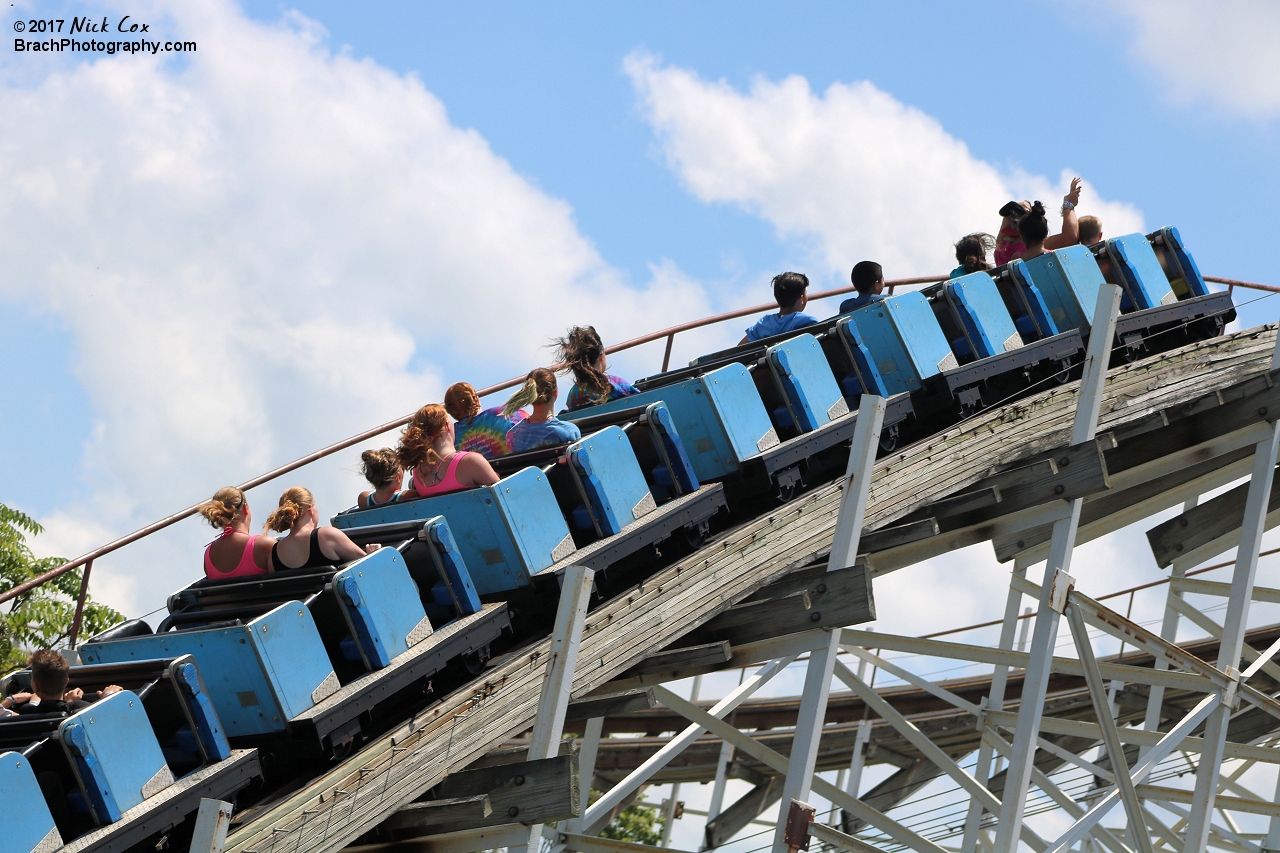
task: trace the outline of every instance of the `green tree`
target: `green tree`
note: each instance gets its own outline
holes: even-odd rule
[[[75,569],[0,606],[0,674],[23,666],[31,651],[41,648],[50,648],[66,640],[70,632],[80,585],[81,569]],[[18,510],[0,503],[0,592],[5,592],[65,562],[62,557],[36,558],[27,543],[27,535],[38,535],[44,530],[36,521]],[[86,599],[80,635],[90,636],[124,620],[120,613],[91,599]]]
[[[632,804],[618,814],[616,818],[599,833],[602,837],[614,840],[625,841],[654,846],[660,845],[663,826],[662,817],[658,808]]]

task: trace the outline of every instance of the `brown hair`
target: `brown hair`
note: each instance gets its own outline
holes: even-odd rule
[[[211,499],[199,505],[198,511],[213,527],[221,529],[230,526],[236,514],[246,503],[245,493],[237,487],[229,486],[218,489]]]
[[[69,676],[69,663],[60,653],[46,648],[33,653],[26,663],[31,670],[31,680],[33,689],[37,693],[55,694],[60,698],[65,691]]]
[[[403,475],[400,462],[395,450],[390,448],[364,450],[361,455],[362,465],[362,473],[371,485],[380,488],[395,482]]]
[[[984,232],[977,232],[965,236],[955,244],[955,254],[957,262],[961,264],[966,274],[991,268],[991,264],[987,260],[987,252],[995,248],[996,242],[994,237]]]
[[[1097,216],[1083,216],[1078,221],[1078,233],[1079,243],[1087,245],[1098,242],[1102,234],[1102,225]]]
[[[611,386],[607,375],[594,366],[604,354],[604,347],[601,339],[593,326],[575,326],[570,329],[567,335],[554,341],[556,347],[555,356],[557,360],[565,363],[567,369],[571,371],[577,384],[588,390],[600,393],[607,393]]]
[[[444,396],[444,407],[448,414],[456,420],[461,420],[472,417],[481,411],[480,400],[473,386],[465,382],[457,382],[448,387]]]
[[[400,441],[395,451],[402,467],[407,470],[413,468],[434,466],[440,459],[434,448],[434,441],[447,430],[449,424],[447,412],[443,406],[432,403],[423,406],[415,413],[410,422],[401,433]]]
[[[289,530],[303,514],[314,507],[314,499],[309,490],[300,486],[295,486],[287,489],[281,496],[278,503],[278,508],[269,515],[263,529],[279,532]]]
[[[557,383],[554,372],[546,368],[537,368],[529,373],[523,386],[509,398],[502,410],[504,416],[509,417],[522,407],[531,403],[547,403],[556,398],[558,391]]]

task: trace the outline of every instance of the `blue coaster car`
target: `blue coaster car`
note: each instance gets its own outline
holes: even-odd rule
[[[1177,299],[1148,239],[1139,233],[1109,239],[1092,249],[1108,282],[1119,285],[1124,292],[1121,307],[1121,311],[1145,310],[1172,303]]]
[[[4,794],[0,799],[0,824],[5,830],[6,847],[18,853],[51,853],[63,845],[63,840],[55,824],[32,767],[20,752],[3,752],[0,756],[0,789]]]
[[[45,815],[52,816],[64,841],[95,827],[117,822],[124,812],[168,788],[176,780],[153,730],[141,697],[128,689],[108,696],[75,713],[29,714],[0,720],[0,750],[18,750],[30,763],[28,770],[35,775],[37,795],[41,795],[47,810],[32,809],[32,833],[48,830]],[[6,802],[11,794],[26,799],[33,794],[24,782],[19,789],[2,788]],[[26,776],[25,768],[11,767],[16,782]]]
[[[987,272],[976,272],[946,282],[943,288],[943,296],[952,316],[957,320],[961,337],[951,340],[951,349],[962,363],[976,359],[985,358],[1012,351],[1023,346],[1024,342],[1007,308],[996,284]]]
[[[1177,227],[1167,226],[1146,236],[1156,254],[1173,291],[1179,300],[1183,300],[1210,295],[1210,291],[1192,255],[1187,251]]]
[[[743,461],[780,444],[778,434],[766,411],[749,371],[742,365],[735,362],[699,375],[671,382],[646,384],[642,393],[586,409],[581,409],[562,415],[563,419],[575,421],[607,412],[623,410],[660,401],[666,404],[699,482],[716,481],[738,472]]]
[[[402,541],[414,538],[424,522],[438,516],[444,517],[477,593],[482,596],[528,587],[530,578],[572,553],[576,548],[546,474],[535,468],[524,468],[495,484],[428,498],[413,499],[369,509],[349,509],[333,517],[333,523],[358,541],[390,541],[387,537],[402,537]],[[376,531],[361,533],[362,529],[373,527]]]
[[[765,358],[771,383],[780,394],[785,407],[786,419],[799,434],[811,432],[848,414],[849,406],[833,374],[819,341],[811,334],[802,334],[766,348]],[[775,417],[775,422],[782,419],[780,414]]]
[[[1091,326],[1100,286],[1106,282],[1092,252],[1088,247],[1076,245],[1050,252],[1026,262],[1015,260],[1007,267],[1013,280],[1023,286],[1034,286],[1042,296],[1051,318],[1059,330],[1076,329],[1086,336]]]
[[[940,327],[927,298],[919,291],[895,296],[863,307],[851,313],[848,318],[856,327],[863,345],[872,355],[879,380],[888,396],[920,391],[928,380],[946,371],[957,367],[959,363]]]
[[[673,498],[692,493],[700,486],[695,470],[669,410],[663,401],[597,413],[596,409],[574,421],[585,436],[609,426],[617,426],[625,433],[656,502],[660,505]],[[516,470],[528,463],[543,468],[546,463],[532,459],[532,453],[529,461],[509,470]],[[500,470],[507,471],[510,464],[507,459],[499,463],[506,467]]]
[[[311,614],[303,602],[295,600],[280,604],[261,616],[244,621],[223,619],[208,627],[189,627],[154,635],[142,620],[129,621],[91,640],[81,648],[81,659],[90,663],[114,663],[189,655],[195,658],[225,732],[233,739],[286,732],[289,720],[337,691],[340,684]],[[212,614],[203,617],[203,621],[215,618]]]
[[[848,405],[827,361],[819,338],[829,332],[836,321],[830,320],[697,358],[687,367],[639,380],[635,385],[645,392],[705,374],[726,365],[739,364],[747,369],[755,383],[759,395],[780,439],[784,440],[819,429],[848,413]]]
[[[121,814],[153,794],[163,791],[165,812],[178,819],[197,810],[201,795],[229,799],[261,772],[254,752],[233,756],[210,696],[192,656],[164,660],[144,660],[123,664],[72,666],[67,687],[83,689],[86,700],[95,701],[100,690],[111,683],[125,687],[126,691],[96,702],[72,717],[64,713],[23,715],[0,720],[0,751],[16,748],[27,755],[47,807],[65,841],[98,826],[106,826],[112,843],[120,849],[155,832],[155,826],[115,825]],[[27,689],[28,671],[13,675],[6,689]],[[167,786],[167,780],[199,776],[199,786]],[[38,809],[29,809],[35,825],[44,825]],[[9,791],[7,784],[0,780],[0,790]]]

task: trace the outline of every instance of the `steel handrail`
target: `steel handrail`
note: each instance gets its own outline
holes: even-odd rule
[[[197,503],[117,539],[0,593],[0,604],[11,600],[68,572],[196,514],[201,503]],[[243,490],[251,489],[327,456],[407,424],[413,418],[411,413],[327,446],[249,480],[239,486]],[[606,353],[612,354],[665,338],[667,342],[662,371],[667,371],[673,342],[676,334],[737,318],[768,311],[777,304],[770,302],[707,317],[654,332],[606,348]],[[1230,279],[1205,276],[1206,281],[1237,287],[1280,293],[1280,287]],[[890,293],[900,286],[931,283],[945,280],[946,276],[928,276],[892,280],[885,283]],[[524,381],[523,375],[487,387],[477,392],[481,398],[515,386]],[[810,296],[811,301],[852,292],[855,287],[845,286],[815,293]],[[89,585],[83,581],[77,609],[81,610]],[[75,646],[74,631],[70,643]],[[552,365],[557,369],[564,365]]]

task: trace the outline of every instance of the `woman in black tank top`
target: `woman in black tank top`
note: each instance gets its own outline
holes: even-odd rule
[[[271,564],[275,570],[317,568],[348,562],[375,550],[378,546],[362,548],[351,541],[344,532],[334,527],[319,527],[319,515],[310,492],[302,487],[291,487],[281,496],[278,507],[268,518],[266,527],[277,532],[289,531],[288,536],[278,540],[271,548]],[[287,556],[294,561],[300,557],[294,544],[305,537],[307,547],[306,558],[298,565],[290,565],[280,550],[282,545],[292,553]]]

